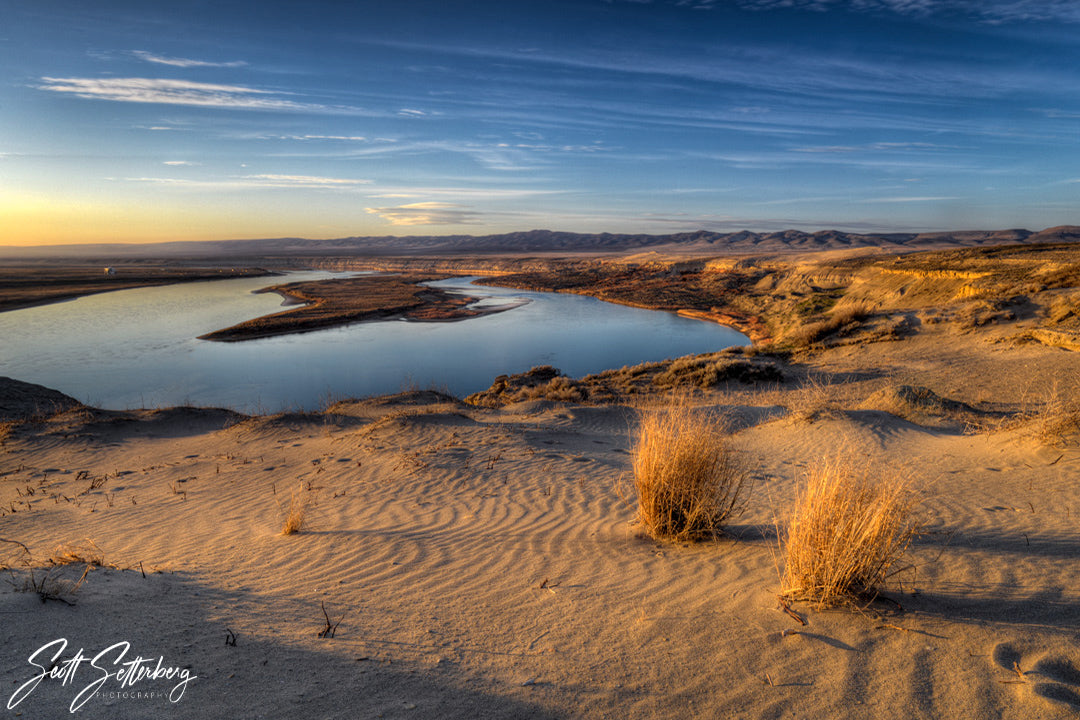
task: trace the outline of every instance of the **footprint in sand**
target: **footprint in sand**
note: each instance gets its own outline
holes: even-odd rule
[[[1063,657],[1045,656],[1037,660],[1030,666],[1031,658],[1025,658],[1023,653],[1010,643],[1002,643],[995,646],[992,654],[994,662],[1002,668],[1012,673],[1017,684],[1029,685],[1035,694],[1052,701],[1063,704],[1075,711],[1080,711],[1080,669],[1071,661]]]

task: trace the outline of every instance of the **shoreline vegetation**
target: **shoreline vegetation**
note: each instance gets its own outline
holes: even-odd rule
[[[672,312],[733,327],[750,337],[756,350],[773,353],[815,354],[828,347],[897,340],[920,332],[921,327],[945,323],[965,332],[983,326],[1029,320],[1016,342],[1035,342],[1072,351],[1080,348],[1080,243],[1056,243],[1036,245],[1009,245],[896,254],[879,252],[821,253],[790,257],[773,256],[655,260],[638,264],[580,261],[486,278],[483,283],[529,290],[579,293],[612,302]]]
[[[454,321],[503,311],[512,307],[468,308],[480,298],[451,293],[422,283],[449,277],[445,275],[423,274],[369,275],[359,277],[289,283],[263,288],[257,292],[275,292],[285,298],[290,308],[281,312],[256,318],[200,336],[204,340],[232,342],[319,330],[363,321],[398,319],[426,322]]]

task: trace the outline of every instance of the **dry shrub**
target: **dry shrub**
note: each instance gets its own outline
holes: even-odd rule
[[[545,385],[537,389],[534,396],[546,399],[562,402],[579,402],[585,399],[585,395],[580,387],[577,386],[574,381],[567,377],[563,376],[559,376],[552,379]]]
[[[104,553],[93,540],[87,538],[80,544],[73,543],[57,546],[48,562],[55,566],[73,564],[82,564],[99,567],[104,565]]]
[[[721,533],[724,521],[742,511],[750,488],[748,472],[735,455],[722,417],[691,408],[686,398],[672,400],[669,408],[647,411],[643,417],[633,455],[634,483],[638,498],[637,519],[654,539],[687,540],[714,537]]]
[[[0,447],[3,447],[8,439],[15,431],[19,424],[17,421],[4,421],[0,423]]]
[[[1070,321],[1074,323],[1080,316],[1080,293],[1071,293],[1053,296],[1046,307],[1046,317],[1048,325],[1058,325]]]
[[[838,327],[843,327],[849,324],[860,322],[872,316],[874,312],[873,308],[869,303],[858,301],[852,301],[844,304],[838,304],[834,307],[831,319]]]
[[[727,381],[738,381],[743,383],[782,382],[784,378],[783,374],[777,366],[768,362],[762,362],[726,357],[718,359],[713,356],[691,356],[673,360],[668,367],[653,378],[653,385],[662,388],[689,387],[694,386],[706,389]]]
[[[91,565],[87,564],[76,579],[66,567],[54,568],[44,570],[29,568],[22,587],[16,589],[23,592],[32,592],[37,594],[41,602],[55,601],[74,606],[76,597],[91,569]],[[67,572],[68,577],[57,575]]]
[[[303,482],[293,491],[287,504],[279,506],[282,516],[282,535],[291,535],[301,532],[309,525],[310,511],[315,501],[313,492]]]
[[[0,538],[0,571],[5,572],[9,572],[14,568],[32,565],[32,556],[30,550],[26,545],[19,541]]]
[[[51,600],[74,606],[76,596],[92,567],[103,565],[104,556],[93,541],[87,540],[88,546],[61,546],[48,561],[49,567],[40,567],[34,560],[29,548],[21,542],[0,538],[0,546],[4,552],[0,557],[0,570],[8,575],[8,581],[16,592],[36,593],[43,604]],[[86,564],[80,572],[71,565]]]
[[[812,375],[807,377],[795,391],[782,396],[781,404],[786,406],[795,420],[809,422],[838,415],[848,402],[851,388],[850,383],[835,380],[832,375]]]
[[[784,339],[793,346],[801,347],[813,345],[822,341],[829,336],[849,334],[859,327],[861,323],[873,314],[872,310],[868,304],[853,302],[836,309],[831,316],[823,320],[799,326],[785,335]]]
[[[1065,445],[1071,438],[1080,432],[1080,402],[1076,398],[1076,390],[1077,380],[1073,379],[1073,386],[1070,391],[1062,391],[1059,385],[1054,386],[1039,409],[1026,415],[1036,439],[1042,444],[1053,447]]]
[[[893,478],[872,480],[858,471],[853,460],[839,456],[812,467],[798,492],[787,527],[781,534],[785,564],[781,590],[786,597],[814,602],[821,606],[829,606],[859,598],[871,597],[894,571],[894,567],[909,545],[917,529],[913,514],[915,500],[902,481]]]

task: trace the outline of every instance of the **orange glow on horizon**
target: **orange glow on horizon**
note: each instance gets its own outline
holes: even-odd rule
[[[330,238],[371,234],[387,234],[387,228],[374,225],[368,217],[357,217],[358,222],[310,223],[298,222],[286,212],[267,214],[265,207],[257,208],[259,216],[243,207],[231,212],[221,208],[197,209],[156,205],[151,207],[128,204],[109,204],[70,201],[62,203],[47,199],[22,197],[0,201],[0,245],[24,247],[71,244],[120,243],[136,244],[178,241],[195,241],[274,237]]]

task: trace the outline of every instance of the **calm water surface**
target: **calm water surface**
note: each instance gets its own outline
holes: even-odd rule
[[[457,322],[425,323],[396,320],[364,323],[307,333],[233,343],[202,342],[197,336],[254,317],[279,311],[283,300],[277,295],[251,292],[283,279],[247,278],[110,292],[57,304],[0,313],[0,374],[52,387],[95,406],[114,409],[192,404],[230,407],[246,411],[318,408],[326,399],[392,393],[409,386],[446,388],[459,396],[487,388],[496,375],[520,372],[547,363],[575,376],[633,364],[747,344],[747,338],[734,330],[665,313],[624,307],[581,296],[471,286],[467,277],[437,282],[432,285],[482,298],[483,305],[518,305],[509,311]],[[341,277],[327,272],[292,273],[287,281]]]

